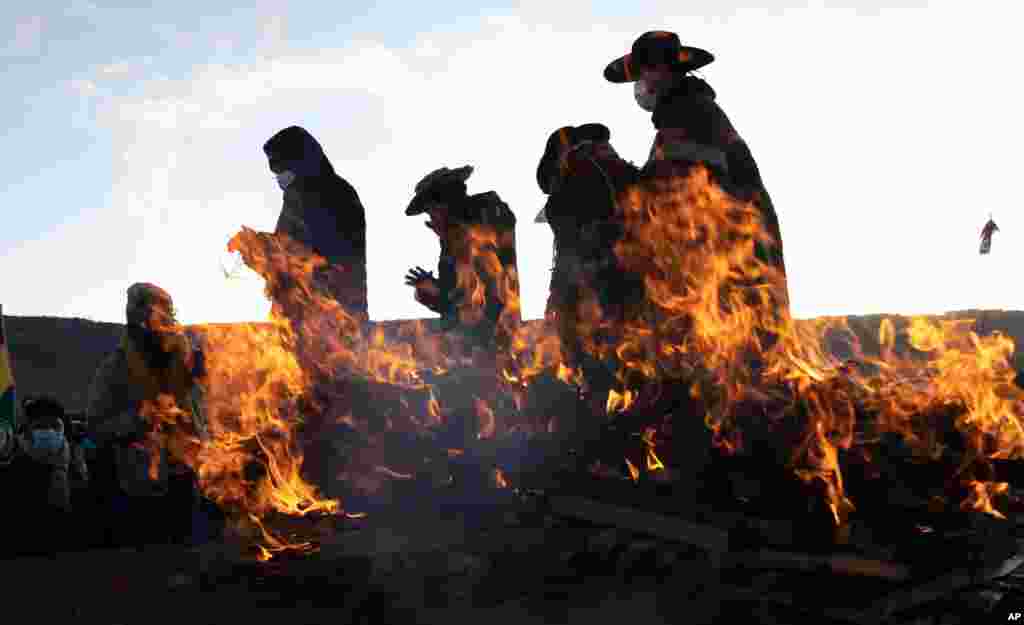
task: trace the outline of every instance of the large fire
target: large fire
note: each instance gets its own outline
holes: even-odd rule
[[[196,468],[203,491],[253,528],[264,560],[282,551],[314,549],[311,540],[283,537],[267,524],[274,516],[299,517],[343,514],[344,502],[324,495],[336,478],[363,485],[411,478],[419,469],[418,460],[369,451],[342,472],[312,478],[304,470],[304,457],[331,426],[342,423],[364,434],[371,448],[379,432],[422,432],[447,424],[466,422],[464,437],[447,451],[456,458],[475,440],[492,439],[510,431],[549,432],[580,418],[544,405],[530,395],[544,384],[562,386],[571,398],[589,396],[587,419],[622,422],[634,431],[639,445],[623,452],[623,479],[664,472],[676,462],[659,443],[665,421],[694,420],[711,431],[713,444],[730,453],[743,453],[748,431],[763,430],[774,445],[788,451],[791,474],[821,498],[838,526],[856,509],[844,489],[840,453],[860,447],[869,458],[880,436],[896,434],[922,459],[943,457],[949,431],[960,432],[968,450],[956,460],[963,465],[994,458],[1019,458],[1024,450],[1024,393],[1013,384],[1013,341],[1001,336],[977,336],[970,320],[936,323],[917,317],[901,328],[888,319],[881,324],[876,345],[864,347],[844,318],[795,321],[789,317],[784,275],[757,257],[757,247],[772,244],[753,205],[738,201],[715,184],[706,170],[696,167],[689,177],[626,189],[619,201],[626,232],[614,252],[622,271],[643,277],[643,295],[624,312],[603,311],[598,292],[585,292],[574,315],[519,324],[518,277],[499,263],[497,231],[483,226],[468,229],[461,249],[458,284],[466,294],[458,314],[467,322],[479,322],[496,296],[505,308],[497,321],[498,349],[488,353],[456,333],[431,332],[419,321],[374,328],[346,311],[324,291],[325,261],[288,238],[242,229],[228,246],[265,279],[274,307],[270,324],[198,327],[208,353],[208,411],[212,440],[200,445],[191,440],[178,451]],[[586,354],[611,372],[612,388],[590,387],[579,367],[564,358],[558,331],[570,319]],[[965,498],[954,505],[999,515],[992,502],[1007,486],[964,478]],[[494,467],[491,481],[499,487],[512,485],[515,475]],[[654,409],[666,393],[681,396],[668,413]]]
[[[675,179],[633,189],[620,202],[628,232],[616,251],[623,269],[641,274],[646,282],[646,308],[625,322],[614,345],[591,344],[590,350],[618,363],[617,377],[626,389],[609,392],[608,412],[621,410],[635,396],[641,406],[646,384],[672,381],[689,385],[720,445],[734,452],[741,446],[744,424],[750,424],[753,406],[771,406],[776,423],[761,423],[777,431],[777,442],[792,450],[790,466],[800,480],[818,483],[838,524],[854,509],[844,491],[838,451],[871,444],[871,437],[897,433],[920,458],[940,458],[948,432],[960,432],[968,447],[964,465],[980,460],[1019,457],[1024,449],[1021,426],[1023,392],[1014,384],[1013,341],[1000,335],[978,337],[970,320],[935,322],[916,317],[899,333],[888,318],[880,324],[877,353],[868,356],[843,318],[796,322],[785,313],[786,286],[779,270],[756,257],[756,244],[771,244],[754,205],[739,202],[711,181],[708,171],[697,167],[687,179]],[[966,483],[970,495],[963,507],[993,512],[990,495],[1005,491],[1005,485]],[[848,360],[840,359],[828,344],[845,335]],[[675,418],[701,418],[695,414],[675,414]],[[583,328],[583,335],[594,336],[593,326]]]

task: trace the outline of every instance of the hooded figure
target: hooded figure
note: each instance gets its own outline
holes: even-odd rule
[[[96,442],[101,451],[103,476],[99,478],[107,488],[111,504],[122,509],[123,524],[118,531],[141,543],[147,540],[145,531],[162,531],[161,522],[171,521],[169,533],[175,535],[189,526],[198,498],[193,475],[184,461],[185,447],[195,440],[209,438],[203,402],[203,358],[176,319],[172,300],[167,292],[154,284],[138,283],[128,288],[126,310],[127,324],[119,347],[100,364],[90,390],[87,407],[87,418],[96,435]]]
[[[584,299],[591,296],[598,300],[604,319],[622,322],[626,306],[643,298],[643,284],[621,271],[615,255],[615,245],[623,235],[621,202],[625,191],[640,178],[638,168],[620,158],[610,144],[610,131],[603,124],[592,123],[574,127],[568,126],[557,129],[549,137],[536,173],[538,186],[549,197],[537,221],[548,222],[554,235],[555,253],[546,317],[556,325],[567,361],[574,366],[579,364],[580,353],[578,315]],[[592,384],[597,381],[588,375]]]
[[[654,177],[684,175],[694,163],[702,163],[723,187],[741,200],[753,201],[760,211],[764,225],[776,243],[770,250],[758,243],[757,255],[760,259],[784,272],[782,240],[777,216],[751,152],[716,101],[716,93],[709,84],[690,73],[714,62],[714,56],[706,50],[682,45],[677,34],[664,31],[652,31],[643,34],[634,42],[630,53],[611,62],[604,71],[605,79],[613,83],[634,83],[634,98],[640,107],[652,114],[652,120],[657,132],[644,173]]]
[[[418,266],[406,275],[406,284],[415,288],[417,301],[440,315],[442,328],[446,330],[459,329],[493,348],[496,339],[500,342],[511,337],[505,332],[498,332],[500,326],[517,325],[520,317],[518,280],[515,241],[515,215],[494,191],[468,195],[465,182],[474,170],[470,165],[453,170],[442,168],[431,172],[416,185],[414,197],[405,211],[407,217],[427,213],[431,219],[425,224],[438,235],[441,248],[437,277]]]
[[[274,234],[284,234],[305,245],[328,261],[329,266],[317,273],[316,279],[350,314],[368,320],[366,269],[366,224],[365,211],[356,190],[336,173],[316,139],[302,127],[292,126],[279,131],[263,145],[263,150],[284,194],[283,206]]]

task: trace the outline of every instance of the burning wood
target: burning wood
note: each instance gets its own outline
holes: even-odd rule
[[[731,558],[731,562],[747,568],[791,569],[809,572],[819,571],[834,574],[864,576],[884,579],[897,582],[907,580],[910,576],[910,568],[904,564],[874,560],[847,555],[813,556],[806,554],[766,551],[761,551],[751,554],[737,554]]]

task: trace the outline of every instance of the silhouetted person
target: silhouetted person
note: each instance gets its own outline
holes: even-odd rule
[[[580,313],[586,298],[592,298],[598,302],[603,320],[619,324],[624,322],[627,308],[644,300],[643,282],[622,270],[615,253],[615,244],[623,237],[623,214],[620,203],[626,190],[640,177],[637,168],[620,157],[610,144],[610,131],[603,124],[591,123],[575,127],[567,126],[557,129],[549,137],[537,169],[537,185],[549,196],[539,219],[548,222],[554,235],[555,253],[546,318],[556,324],[566,358],[572,367],[580,364]]]
[[[714,56],[706,50],[682,45],[677,34],[664,31],[653,31],[642,34],[633,44],[630,53],[611,62],[604,71],[605,80],[615,83],[634,82],[634,99],[642,109],[652,113],[652,121],[657,132],[644,173],[653,177],[684,176],[693,164],[700,163],[706,166],[723,187],[739,199],[753,201],[759,210],[765,227],[776,243],[770,248],[757,244],[758,258],[785,272],[782,240],[777,215],[750,150],[716,101],[716,93],[708,83],[691,73],[714,62]]]
[[[263,150],[284,194],[283,207],[275,229],[275,234],[284,234],[304,244],[328,261],[329,267],[319,270],[316,276],[317,283],[351,314],[365,321],[368,317],[366,270],[366,221],[364,208],[355,189],[335,172],[320,145],[309,132],[299,126],[291,126],[280,131],[265,143]]]
[[[420,267],[412,268],[406,277],[406,284],[414,287],[416,300],[440,316],[442,329],[460,331],[492,349],[497,341],[504,344],[510,338],[501,323],[518,324],[520,319],[519,290],[515,243],[515,215],[494,191],[467,195],[466,182],[473,170],[470,165],[453,170],[441,168],[428,175],[415,186],[415,195],[406,210],[407,217],[427,213],[431,219],[425,224],[438,235],[441,248],[437,277]]]

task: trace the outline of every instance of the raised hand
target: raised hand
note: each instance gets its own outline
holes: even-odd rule
[[[436,280],[432,272],[426,270],[418,266],[409,270],[408,274],[405,277],[405,284],[409,286],[416,287],[421,283],[425,281],[436,281]]]

